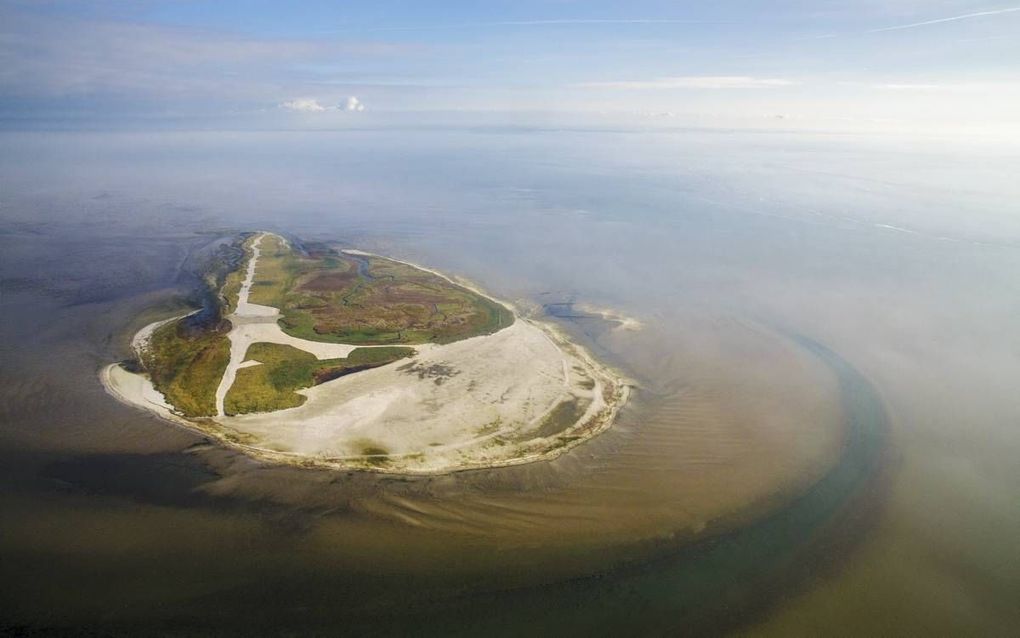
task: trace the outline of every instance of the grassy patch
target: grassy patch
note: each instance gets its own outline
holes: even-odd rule
[[[169,403],[182,414],[192,417],[216,415],[215,393],[229,360],[229,342],[225,335],[225,326],[212,330],[200,330],[190,329],[185,318],[164,325],[154,332],[142,360],[155,388],[164,394]]]
[[[431,273],[385,258],[338,253],[323,246],[311,246],[307,255],[299,254],[278,236],[266,235],[260,246],[261,253],[251,292],[251,302],[280,308],[281,326],[289,335],[316,341],[372,345],[407,344],[431,342],[446,343],[496,331],[513,323],[513,312],[501,305]]]
[[[235,381],[225,398],[225,411],[229,414],[242,414],[256,412],[267,412],[301,405],[307,399],[296,391],[352,373],[380,366],[411,355],[414,351],[409,348],[357,348],[347,358],[320,360],[310,353],[287,345],[267,343],[255,343],[250,346],[245,359],[257,361],[262,364],[238,370]]]
[[[214,298],[209,300],[203,299],[202,304],[212,300],[216,306],[216,317],[211,317],[206,309],[211,324],[218,322],[219,318],[233,311],[236,304],[245,265],[250,252],[248,248],[252,239],[248,233],[234,238],[232,242],[218,244],[212,252],[204,257],[199,269],[205,289],[202,293],[202,298],[207,294]]]
[[[250,297],[251,302],[281,309],[281,327],[291,335],[309,340],[395,347],[357,349],[347,358],[319,362],[312,354],[283,345],[254,344],[247,356],[263,364],[241,369],[226,399],[226,412],[233,414],[268,411],[298,406],[306,399],[294,391],[358,371],[375,367],[410,355],[414,351],[397,345],[431,342],[445,343],[496,331],[513,323],[513,314],[501,305],[431,273],[384,258],[337,253],[325,245],[308,245],[305,254],[297,251],[278,235],[264,234]],[[235,310],[255,235],[243,235],[230,244],[221,245],[202,268],[206,294],[214,296],[213,312],[204,312],[201,326],[197,320],[179,320],[157,329],[141,362],[155,386],[179,412],[189,417],[215,416],[215,393],[229,360],[228,324],[219,319]]]
[[[244,257],[240,266],[227,274],[221,291],[226,315],[235,311],[237,306],[240,290],[247,271],[248,262],[253,254],[251,246],[255,237],[250,237],[243,242]]]
[[[259,245],[260,253],[248,301],[257,304],[266,305],[282,309],[287,305],[288,292],[293,289],[296,279],[316,267],[315,260],[302,258],[292,250],[288,243],[276,235],[266,234]]]

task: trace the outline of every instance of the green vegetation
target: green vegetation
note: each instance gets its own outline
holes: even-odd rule
[[[263,364],[241,369],[226,398],[225,409],[228,414],[271,411],[300,405],[306,399],[295,391],[350,373],[379,366],[411,355],[413,351],[396,345],[432,342],[443,343],[494,332],[513,323],[513,314],[501,305],[432,273],[380,257],[339,253],[324,245],[307,245],[302,253],[278,235],[264,234],[259,245],[260,254],[250,294],[251,302],[281,309],[281,328],[291,336],[317,341],[384,346],[395,346],[354,350],[348,358],[320,361],[309,353],[289,346],[261,343],[252,346],[246,356]],[[219,319],[235,311],[248,262],[253,254],[254,234],[244,234],[231,243],[221,244],[201,266],[206,295],[212,295],[215,306],[199,323],[193,318],[178,320],[157,329],[141,362],[154,384],[176,410],[189,418],[216,415],[215,393],[229,361],[228,323]]]
[[[240,292],[246,273],[248,262],[253,254],[251,246],[255,237],[250,237],[243,242],[244,257],[239,267],[232,270],[226,275],[224,283],[221,289],[224,307],[224,315],[228,315],[236,310],[238,300]]]
[[[427,342],[446,343],[496,331],[513,323],[513,314],[505,307],[436,275],[399,262],[378,257],[342,254],[318,245],[306,255],[299,254],[277,236],[266,235],[260,246],[260,255],[250,298],[251,302],[280,308],[282,317],[281,326],[289,335],[316,341],[373,345],[423,343]]]
[[[164,394],[169,403],[180,413],[188,417],[214,416],[216,412],[215,393],[229,360],[229,342],[225,335],[224,325],[213,329],[196,329],[189,326],[185,317],[160,327],[151,336],[148,347],[143,357],[143,362],[155,388]]]
[[[253,235],[244,233],[228,243],[221,243],[209,254],[204,259],[199,267],[199,272],[204,286],[202,303],[205,304],[207,294],[216,306],[219,318],[233,311],[244,275],[244,267],[250,254],[249,248]]]
[[[361,348],[353,350],[347,358],[341,359],[320,360],[310,353],[287,345],[267,343],[255,343],[250,346],[246,355],[247,360],[260,361],[259,365],[239,369],[234,383],[225,399],[225,411],[230,415],[273,411],[301,405],[307,399],[295,391],[353,373],[383,365],[414,354],[412,349],[399,347]]]
[[[252,303],[282,308],[286,302],[286,293],[293,287],[295,279],[305,272],[315,267],[313,260],[301,259],[282,238],[267,233],[259,244],[260,254],[249,298]]]

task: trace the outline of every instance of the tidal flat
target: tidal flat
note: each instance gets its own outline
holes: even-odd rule
[[[789,635],[831,626],[860,633],[1005,632],[1016,625],[1014,540],[1019,532],[1014,388],[1020,365],[1005,344],[1016,331],[1019,226],[1014,222],[1016,157],[1003,149],[817,135],[615,131],[362,131],[328,133],[103,134],[4,134],[3,181],[0,457],[3,475],[0,565],[3,628],[236,635],[278,630],[325,631],[339,623],[383,635],[415,630],[442,635],[639,631]],[[96,377],[103,365],[131,356],[131,337],[149,323],[195,309],[195,265],[225,237],[255,227],[393,256],[482,282],[494,295],[539,312],[595,356],[632,377],[637,388],[612,429],[549,462],[427,478],[270,465],[110,399]]]

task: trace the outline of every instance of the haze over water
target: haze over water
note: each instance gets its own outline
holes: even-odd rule
[[[1020,621],[1014,602],[1020,589],[1016,379],[1020,377],[1018,314],[1020,156],[1012,145],[908,137],[648,128],[616,129],[366,127],[362,130],[290,132],[3,133],[0,160],[2,491],[0,608],[7,626],[238,632],[286,628],[326,632],[338,626],[445,632],[557,630],[795,634],[1008,634]],[[128,339],[144,323],[176,312],[193,283],[186,273],[209,243],[232,232],[261,229],[338,242],[407,259],[468,278],[537,315],[573,303],[556,321],[596,354],[636,380],[636,397],[614,429],[551,463],[414,481],[264,466],[115,401],[97,383],[100,365],[129,356]],[[592,318],[592,308],[637,320],[638,331]]]

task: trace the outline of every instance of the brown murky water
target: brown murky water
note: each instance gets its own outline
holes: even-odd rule
[[[1017,372],[1014,232],[999,171],[1017,158],[977,148],[968,184],[934,180],[958,159],[936,151],[892,149],[864,141],[760,138],[686,132],[672,134],[351,132],[334,134],[78,135],[7,135],[3,162],[1,417],[3,624],[12,627],[235,633],[269,632],[462,633],[813,633],[835,626],[857,633],[913,633],[926,628],[1001,633],[1019,621],[1013,606],[1020,570],[1011,547],[1020,523],[1014,496],[1020,477],[1011,460],[1020,440],[1009,379]],[[611,309],[642,322],[635,332],[592,317],[552,318],[638,382],[635,398],[613,430],[551,463],[416,479],[265,466],[109,399],[95,378],[101,364],[127,355],[127,338],[145,321],[174,312],[189,289],[188,269],[224,231],[264,227],[312,239],[337,239],[471,277],[500,295],[536,307],[573,302]],[[883,170],[899,162],[921,168],[896,181]],[[958,224],[951,212],[965,206],[976,213]]]

